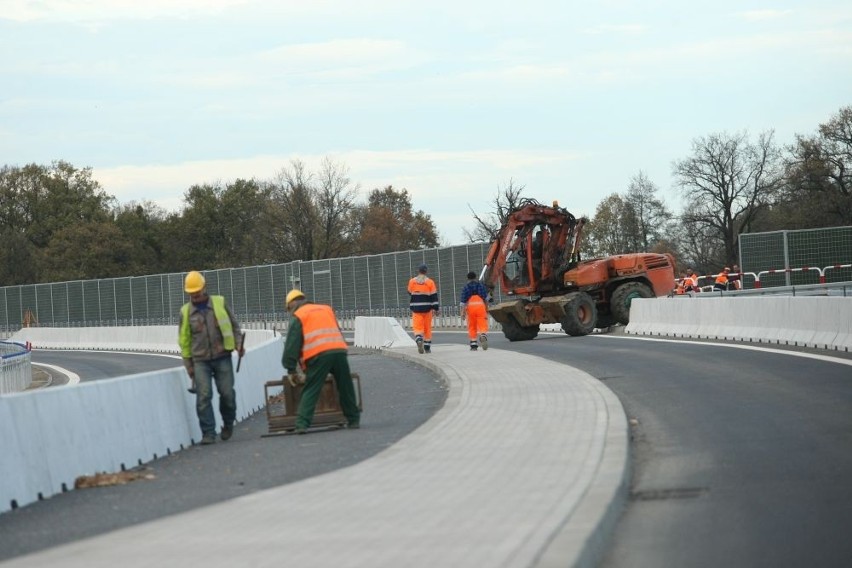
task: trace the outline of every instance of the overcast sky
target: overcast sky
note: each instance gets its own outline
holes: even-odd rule
[[[414,206],[432,216],[445,245],[463,243],[461,227],[472,227],[471,209],[483,215],[508,181],[527,187],[523,195],[548,203],[555,198],[576,215],[592,216],[598,203],[610,193],[626,191],[630,179],[642,170],[660,189],[659,196],[676,212],[682,205],[671,175],[672,162],[690,156],[692,140],[715,133],[747,132],[753,137],[772,128],[779,143],[790,144],[796,134],[812,135],[843,106],[852,104],[852,2],[823,0],[755,2],[632,1],[370,0],[0,0],[0,166],[47,165],[57,159],[93,169],[93,177],[121,203],[150,199],[168,210],[178,210],[189,185],[246,179],[271,180],[295,158],[315,171],[326,156],[346,166],[363,199],[371,189],[389,186],[410,191]]]

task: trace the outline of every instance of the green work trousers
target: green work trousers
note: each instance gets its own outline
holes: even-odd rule
[[[356,394],[349,367],[347,353],[343,351],[333,351],[318,355],[307,362],[306,375],[306,382],[303,388],[297,414],[296,429],[305,429],[310,427],[314,414],[316,405],[325,380],[329,372],[333,375],[339,396],[339,400],[342,411],[347,420],[349,425],[359,425],[360,417],[360,411],[357,404]]]

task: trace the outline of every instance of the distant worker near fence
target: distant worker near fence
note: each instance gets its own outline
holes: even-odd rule
[[[488,349],[488,340],[487,333],[488,327],[487,310],[486,305],[489,299],[488,291],[484,284],[478,280],[475,272],[468,272],[467,277],[468,281],[462,289],[460,295],[460,313],[462,321],[467,321],[470,350],[475,352],[480,345],[484,351]]]
[[[234,387],[234,372],[231,354],[236,350],[241,357],[245,353],[240,326],[223,295],[208,295],[205,280],[202,274],[196,271],[190,271],[185,278],[184,288],[190,299],[180,310],[179,343],[185,367],[191,379],[196,396],[196,410],[202,435],[200,443],[206,445],[216,443],[216,419],[212,405],[213,385],[214,380],[219,394],[219,408],[223,425],[220,436],[223,441],[231,438],[237,410],[236,395]]]
[[[412,313],[412,327],[419,354],[431,353],[432,335],[432,326],[433,312],[436,316],[439,312],[439,303],[436,283],[427,276],[428,268],[426,264],[421,264],[418,268],[418,274],[410,279],[407,290],[410,295],[410,309]]]
[[[731,272],[728,276],[728,290],[738,290],[742,289],[742,273],[738,264],[734,264]]]
[[[687,267],[685,273],[686,275],[683,282],[683,287],[684,293],[696,292],[700,292],[700,288],[698,285],[698,275],[691,267]]]
[[[348,347],[341,332],[333,309],[327,305],[309,302],[301,290],[293,289],[285,297],[285,306],[291,317],[287,331],[282,363],[287,372],[287,379],[293,387],[304,384],[297,412],[295,430],[297,434],[304,434],[311,425],[319,397],[328,374],[333,376],[337,389],[341,409],[348,422],[347,427],[354,430],[360,427],[360,412],[348,361]],[[305,371],[305,379],[297,372],[301,366]]]
[[[714,290],[721,291],[728,289],[728,275],[731,269],[728,267],[724,267],[722,271],[718,274],[717,274],[714,285]]]

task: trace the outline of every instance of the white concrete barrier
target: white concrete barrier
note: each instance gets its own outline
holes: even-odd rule
[[[73,488],[76,477],[131,468],[189,446],[202,437],[195,410],[195,398],[186,391],[190,381],[176,354],[175,368],[110,379],[81,383],[77,385],[21,392],[0,397],[0,513]],[[282,377],[283,338],[270,331],[248,330],[246,338],[247,350],[235,379],[238,422],[265,406],[264,382]],[[52,332],[45,328],[29,328],[40,331],[28,337],[47,343],[54,342],[68,348],[80,348],[83,342],[91,349],[125,348],[131,338],[134,352],[141,350],[138,341],[146,338],[162,352],[166,346],[165,330],[141,330],[136,334],[123,334],[124,328],[89,328],[100,330],[94,337],[81,334],[76,344],[72,334]],[[176,350],[176,329],[167,325],[167,334]],[[218,396],[214,393],[213,408],[218,409]],[[117,337],[117,343],[109,344],[108,337]],[[221,427],[221,417],[217,414],[217,424]]]
[[[130,326],[108,327],[73,327],[69,328],[41,327],[22,328],[12,335],[12,340],[22,343],[30,342],[33,349],[81,349],[156,352],[179,354],[178,339],[178,326]],[[271,330],[258,330],[246,329],[246,345],[247,349],[274,336],[275,332]]]
[[[417,345],[409,334],[405,331],[395,318],[387,317],[375,317],[357,316],[355,320],[354,345],[359,347],[378,348],[389,348],[412,347]]]
[[[655,335],[773,343],[845,351],[852,351],[852,298],[817,296],[799,297],[787,296],[732,297],[636,299],[631,305],[630,323],[625,327],[625,333],[639,335]]]

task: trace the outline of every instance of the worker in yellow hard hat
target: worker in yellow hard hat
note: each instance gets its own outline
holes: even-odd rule
[[[202,434],[201,445],[216,443],[216,419],[212,406],[213,384],[214,380],[219,394],[219,407],[222,421],[221,440],[227,440],[231,438],[236,417],[236,396],[234,386],[234,373],[231,353],[236,350],[241,357],[244,353],[243,337],[238,321],[222,295],[208,295],[204,277],[200,272],[192,271],[185,276],[184,288],[190,299],[180,310],[179,343],[185,367],[193,383],[196,396],[196,410]]]
[[[328,374],[332,375],[336,384],[341,408],[350,428],[360,428],[360,412],[348,361],[348,347],[344,339],[332,308],[327,305],[309,302],[301,290],[293,289],[285,297],[285,306],[291,317],[287,331],[282,363],[287,372],[287,379],[293,387],[304,383],[295,424],[296,433],[304,434],[311,425],[319,396]],[[302,365],[306,375],[303,380],[297,371]]]

